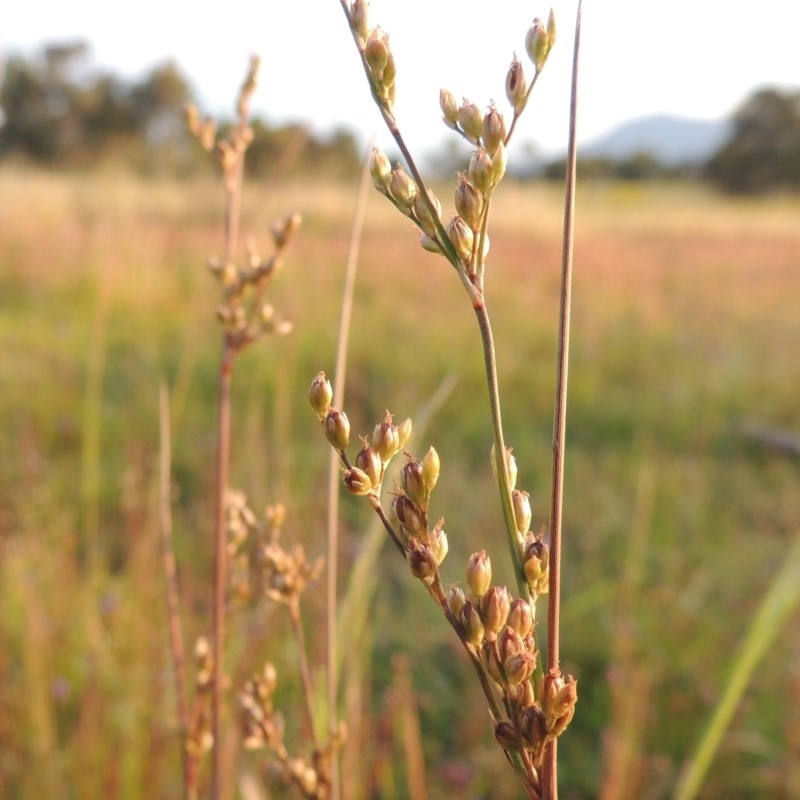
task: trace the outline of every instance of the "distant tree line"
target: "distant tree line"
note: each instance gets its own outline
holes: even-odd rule
[[[0,95],[0,161],[12,159],[42,166],[68,168],[88,168],[107,163],[124,163],[144,173],[187,175],[214,168],[210,160],[188,132],[185,120],[185,107],[194,100],[190,84],[172,62],[156,66],[138,82],[128,82],[92,64],[87,44],[77,42],[47,46],[33,56],[12,55],[6,61]],[[259,118],[253,120],[254,136],[246,166],[253,176],[279,171],[285,174],[320,173],[335,177],[357,173],[361,157],[352,134],[342,130],[325,140],[314,135],[302,125],[271,127]]]
[[[140,82],[128,82],[91,64],[87,44],[78,42],[47,46],[32,56],[11,55],[5,65],[5,77],[0,90],[0,160],[15,159],[47,166],[86,168],[109,162],[127,164],[144,173],[188,175],[212,168],[209,159],[188,133],[184,118],[185,106],[194,99],[188,82],[172,62],[156,66]],[[636,153],[624,159],[595,158],[579,160],[579,177],[594,179],[646,180],[675,177],[700,177],[729,193],[763,193],[779,190],[800,190],[800,92],[763,89],[748,98],[734,116],[731,136],[704,165],[687,167],[663,166],[651,152]],[[253,120],[254,138],[246,165],[253,175],[314,173],[337,177],[355,174],[359,167],[359,149],[353,134],[343,129],[323,140],[300,124],[273,128],[260,119]],[[559,159],[538,172],[546,178],[561,180],[564,173],[564,161]],[[452,164],[459,153],[447,150],[440,153],[439,166]]]

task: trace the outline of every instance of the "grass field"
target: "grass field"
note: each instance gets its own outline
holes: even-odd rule
[[[221,198],[216,184],[140,182],[123,174],[86,177],[0,171],[0,744],[0,797],[21,799],[180,797],[180,777],[158,533],[158,382],[168,380],[172,402],[175,526],[187,642],[208,628],[212,547],[215,384],[220,338],[214,314],[217,291],[203,263],[221,248]],[[720,693],[741,634],[800,528],[799,462],[747,434],[755,424],[800,435],[800,199],[724,200],[689,185],[582,185],[579,196],[566,481],[563,656],[582,693],[575,719],[560,746],[564,798],[667,798]],[[434,419],[421,446],[435,444],[443,464],[432,513],[446,517],[451,551],[443,573],[460,582],[467,555],[493,539],[496,568],[507,559],[502,521],[489,469],[490,427],[477,328],[467,299],[446,262],[419,249],[413,231],[380,196],[370,197],[357,288],[346,406],[355,432],[368,432],[388,408],[402,420],[424,404],[447,375],[458,385]],[[296,209],[305,219],[271,299],[297,326],[291,337],[259,343],[241,358],[234,380],[233,477],[257,508],[280,498],[289,508],[288,532],[315,554],[323,550],[326,449],[305,398],[308,384],[318,369],[332,371],[343,273],[356,186],[307,183],[245,189],[243,231],[265,247],[272,219]],[[413,693],[419,707],[430,797],[517,797],[466,663],[394,553],[386,552],[368,635],[372,653],[363,697],[359,797],[408,798],[392,697],[397,691],[397,652],[410,652]],[[562,199],[553,187],[504,184],[493,207],[487,296],[495,323],[507,440],[520,461],[520,486],[532,492],[535,528],[547,521]],[[795,614],[748,690],[705,785],[702,798],[800,798],[800,625]],[[235,663],[244,674],[269,657],[288,663],[283,624],[264,608],[240,620]],[[369,516],[365,506],[344,498],[343,569],[352,561]],[[288,706],[298,698],[290,684],[284,698]]]

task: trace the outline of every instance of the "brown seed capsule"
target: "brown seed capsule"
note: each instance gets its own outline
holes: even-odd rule
[[[499,144],[505,142],[506,134],[505,122],[501,113],[500,113],[493,104],[483,118],[481,139],[486,150],[493,157]]]
[[[417,538],[412,538],[409,542],[409,547],[407,551],[407,560],[412,573],[415,577],[428,584],[432,583],[438,572],[438,567],[434,556],[430,547],[422,543]]]
[[[492,160],[483,148],[479,148],[471,156],[468,168],[468,175],[470,181],[478,191],[487,197],[492,192],[494,185]]]
[[[503,750],[507,751],[514,752],[519,750],[519,745],[513,725],[507,721],[501,721],[495,724],[494,733],[496,740]]]
[[[362,449],[357,453],[355,461],[355,466],[367,474],[373,487],[379,487],[382,479],[382,464],[380,456],[364,440]]]
[[[372,447],[384,462],[389,461],[398,451],[400,447],[399,442],[399,436],[397,428],[392,422],[392,416],[387,411],[386,416],[382,422],[375,426],[372,437]]]
[[[506,677],[509,683],[516,686],[530,679],[536,666],[537,659],[535,654],[527,652],[522,652],[510,656],[505,660],[503,666]]]
[[[422,512],[411,500],[406,494],[398,494],[393,501],[393,508],[399,524],[406,537],[418,535],[425,527],[425,518]]]
[[[473,645],[477,647],[481,645],[484,635],[484,629],[482,621],[478,612],[471,602],[466,602],[461,612],[461,620],[467,640]]]
[[[446,229],[449,237],[460,260],[468,264],[471,259],[471,255],[474,239],[474,235],[472,230],[464,220],[459,215],[454,215],[448,224]]]
[[[507,73],[505,87],[507,99],[512,106],[516,115],[522,114],[527,101],[527,83],[521,63],[515,55]]]
[[[426,490],[422,474],[421,463],[410,457],[409,457],[401,472],[401,484],[404,491],[415,504],[425,511],[428,497]]]
[[[459,182],[455,194],[455,207],[458,214],[465,222],[469,226],[473,232],[477,232],[480,227],[480,219],[483,208],[483,196],[467,179],[463,172],[459,177]]]
[[[412,208],[417,191],[416,185],[412,178],[405,173],[402,167],[399,165],[391,174],[389,184],[389,192],[396,202],[403,208],[407,210]]]
[[[346,449],[349,443],[350,423],[345,413],[334,408],[330,408],[325,418],[325,430],[326,436],[331,445],[338,450],[342,451]]]
[[[362,470],[358,468],[352,468],[344,471],[343,476],[343,481],[346,488],[349,493],[355,496],[364,496],[370,493],[373,489],[373,485],[368,475]]]
[[[528,601],[522,598],[517,598],[512,601],[507,624],[518,633],[520,637],[525,638],[531,631],[533,627],[533,617],[530,604]]]
[[[484,625],[484,634],[487,640],[493,641],[506,623],[510,608],[510,595],[505,587],[492,586],[481,599],[481,615]]]

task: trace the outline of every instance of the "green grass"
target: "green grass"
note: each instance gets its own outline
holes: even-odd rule
[[[213,183],[188,185],[0,172],[0,225],[0,611],[0,796],[13,798],[180,796],[157,529],[157,392],[163,374],[173,387],[176,542],[188,635],[205,630],[210,579],[215,389],[219,336],[213,317],[216,288],[202,264],[219,249],[220,198]],[[563,654],[566,668],[580,679],[581,701],[560,749],[565,797],[597,797],[608,782],[610,733],[636,730],[635,759],[626,797],[667,797],[721,695],[733,652],[800,528],[797,464],[746,439],[741,428],[754,420],[798,432],[800,235],[797,200],[727,202],[689,187],[583,186],[579,194],[573,343],[566,476]],[[368,208],[354,318],[347,407],[355,432],[368,432],[387,407],[402,418],[424,403],[447,373],[457,375],[458,386],[432,420],[420,452],[435,443],[443,464],[431,513],[445,516],[452,550],[442,572],[457,582],[469,552],[492,541],[497,571],[505,560],[502,521],[491,483],[487,402],[472,311],[449,266],[416,247],[414,232],[377,196]],[[244,233],[264,242],[272,219],[295,207],[305,218],[272,300],[297,326],[290,338],[260,343],[241,357],[234,381],[233,477],[258,508],[277,498],[289,505],[288,531],[315,553],[322,551],[326,449],[304,396],[317,369],[332,369],[339,295],[356,186],[298,184],[246,190]],[[561,202],[552,188],[508,185],[499,193],[494,211],[487,294],[495,320],[507,437],[520,463],[519,485],[533,493],[535,526],[547,520]],[[400,647],[412,650],[433,799],[454,793],[441,766],[464,762],[475,794],[505,773],[467,664],[394,553],[385,552],[375,609],[369,723],[377,731],[391,678],[391,657]],[[788,797],[799,766],[796,727],[798,626],[787,623],[747,691],[703,786],[702,798]],[[248,618],[244,667],[258,664],[271,649],[267,613]],[[346,561],[371,519],[363,505],[344,499]],[[625,682],[648,689],[640,728],[626,727]],[[634,595],[620,593],[629,546],[640,546]],[[392,747],[375,734],[371,758],[382,764]],[[507,781],[491,788],[492,798],[516,797]],[[93,572],[89,558],[95,514],[97,557]]]

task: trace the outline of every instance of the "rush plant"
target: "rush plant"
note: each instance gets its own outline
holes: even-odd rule
[[[490,551],[497,543],[493,538],[467,560],[464,585],[446,583],[440,570],[449,548],[443,518],[433,515],[431,502],[440,472],[440,457],[432,446],[420,459],[404,451],[411,432],[411,420],[396,424],[388,413],[352,455],[350,425],[345,411],[332,406],[333,391],[324,371],[316,374],[308,398],[341,462],[343,484],[350,494],[365,498],[381,522],[392,543],[454,631],[472,665],[487,702],[494,736],[529,798],[552,800],[558,795],[555,744],[573,717],[577,700],[577,681],[560,671],[558,648],[558,605],[560,530],[571,258],[572,190],[574,183],[574,78],[573,85],[572,139],[566,220],[553,474],[553,498],[549,530],[531,531],[532,512],[528,493],[516,486],[517,465],[503,431],[495,345],[484,285],[489,277],[489,222],[492,199],[506,172],[508,145],[557,37],[552,11],[546,23],[536,18],[525,34],[525,51],[534,71],[530,80],[516,55],[505,77],[505,92],[510,108],[507,117],[493,104],[485,111],[466,99],[459,102],[449,90],[440,90],[440,106],[444,124],[475,148],[454,189],[454,213],[444,217],[441,203],[429,188],[405,142],[394,114],[397,67],[387,34],[371,22],[365,0],[340,0],[375,103],[406,163],[393,166],[383,152],[374,148],[369,167],[375,189],[418,228],[421,247],[442,256],[454,271],[474,311],[482,341],[493,441],[491,458],[503,514],[507,549],[514,569],[515,588],[494,584]],[[549,597],[547,661],[542,656],[537,627],[537,603],[544,595]],[[396,455],[404,459],[399,483],[385,492],[386,467]]]

